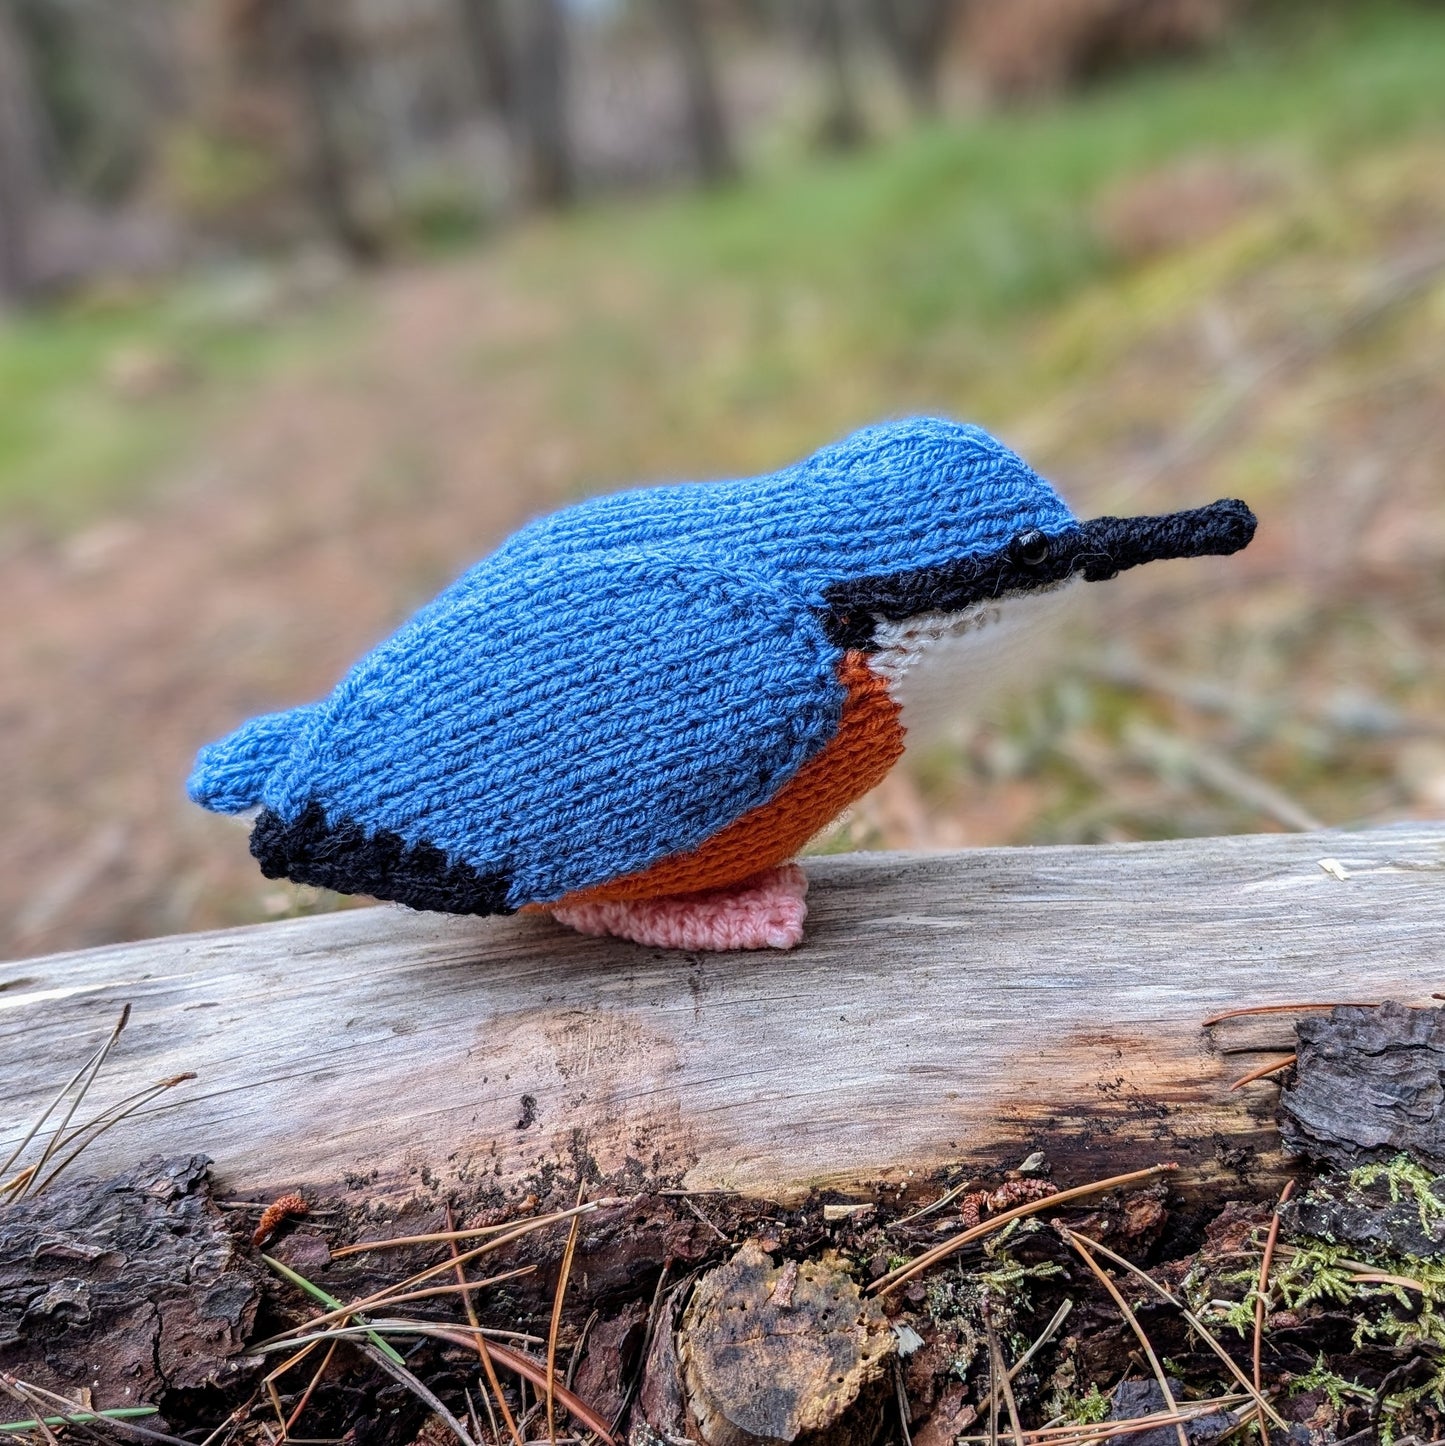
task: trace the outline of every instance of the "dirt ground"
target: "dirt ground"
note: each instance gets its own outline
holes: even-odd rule
[[[657,371],[585,373],[582,402],[567,394],[577,369],[548,369],[546,358],[597,317],[638,332],[709,337],[707,302],[668,314],[672,299],[639,273],[582,302],[519,281],[505,254],[392,273],[365,284],[366,323],[344,352],[261,388],[139,508],[64,539],[12,545],[0,581],[0,655],[7,821],[0,835],[0,955],[15,956],[334,907],[337,902],[259,878],[239,824],[192,808],[182,788],[195,748],[252,714],[322,694],[359,653],[520,522],[599,483],[673,475],[686,455],[700,475],[727,473],[740,449],[778,464],[850,426],[948,397],[947,410],[991,423],[1058,481],[1081,512],[1154,510],[1243,495],[1262,516],[1256,545],[1227,563],[1163,565],[1097,590],[1071,636],[1027,663],[1018,699],[898,774],[842,824],[825,846],[943,846],[1220,832],[1445,815],[1445,481],[1445,169],[1438,144],[1355,167],[1326,192],[1302,182],[1213,236],[1155,257],[1031,325],[1010,355],[1009,401],[948,389],[946,366],[927,385],[858,364],[842,385],[820,373],[756,424],[720,402],[683,416]],[[723,367],[736,338],[720,325],[696,365]]]

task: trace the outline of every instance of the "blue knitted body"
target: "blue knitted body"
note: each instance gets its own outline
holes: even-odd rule
[[[260,807],[281,824],[344,831],[347,849],[368,849],[372,869],[408,870],[424,852],[429,877],[451,869],[497,881],[496,908],[550,901],[694,848],[752,808],[769,801],[837,732],[844,697],[837,673],[843,647],[824,624],[825,592],[840,584],[991,555],[1029,528],[1054,538],[1077,525],[1062,501],[1024,462],[979,429],[942,420],[918,419],[869,427],[770,477],[634,491],[587,501],[529,525],[467,573],[358,664],[323,702],[257,719],[200,752],[188,789],[195,802],[224,813]],[[449,894],[398,888],[386,896],[447,908]]]

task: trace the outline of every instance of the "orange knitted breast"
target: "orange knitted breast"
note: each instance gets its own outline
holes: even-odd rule
[[[772,800],[749,811],[691,852],[670,856],[644,870],[567,895],[561,904],[658,898],[729,886],[794,857],[813,836],[886,776],[903,752],[903,729],[899,720],[900,709],[882,680],[871,671],[863,653],[849,651],[839,666],[839,679],[847,689],[838,731],[819,754],[805,763]]]

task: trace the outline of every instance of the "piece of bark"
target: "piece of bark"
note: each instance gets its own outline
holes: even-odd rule
[[[896,1343],[878,1301],[862,1299],[856,1284],[839,1263],[828,1259],[775,1266],[756,1243],[749,1242],[727,1263],[702,1277],[684,1317],[679,1352],[689,1412],[699,1436],[710,1446],[751,1446],[763,1442],[805,1442],[812,1446],[866,1446],[880,1431],[887,1388],[886,1368]]]
[[[1121,1381],[1112,1394],[1109,1421],[1127,1422],[1167,1410],[1167,1403],[1160,1387],[1154,1380]],[[1239,1428],[1240,1419],[1228,1411],[1220,1411],[1185,1422],[1184,1433],[1191,1446],[1207,1446]],[[1163,1426],[1153,1430],[1119,1434],[1108,1438],[1104,1446],[1176,1446],[1180,1434],[1175,1426]],[[1183,1396],[1182,1382],[1171,1380],[1170,1386],[1177,1399]],[[1181,1408],[1188,1409],[1189,1401],[1180,1399]]]
[[[616,1419],[627,1399],[627,1392],[639,1362],[648,1316],[648,1302],[636,1299],[624,1306],[620,1311],[597,1323],[587,1337],[586,1349],[571,1385],[578,1395],[603,1419],[609,1421]]]
[[[638,1412],[641,1417],[640,1426],[665,1439],[674,1439],[686,1436],[685,1408],[677,1341],[686,1287],[678,1285],[668,1292],[663,1301],[658,1320],[648,1351],[638,1395]]]
[[[1397,1190],[1393,1199],[1389,1179],[1381,1179],[1363,1187],[1348,1174],[1332,1172],[1313,1181],[1305,1193],[1294,1197],[1282,1211],[1285,1227],[1293,1235],[1310,1235],[1353,1247],[1362,1252],[1383,1252],[1415,1258],[1445,1258],[1445,1220],[1432,1210],[1423,1209],[1412,1189]]]
[[[1303,1018],[1297,1024],[1298,1060],[1293,1080],[1280,1097],[1281,1132],[1289,1150],[1346,1168],[1405,1154],[1439,1173],[1445,1172],[1445,1010],[1410,1007],[1388,1001],[1376,1008],[1339,1006],[1326,1015]]]
[[[257,1369],[240,1354],[254,1322],[260,1291],[253,1271],[242,1264],[210,1191],[209,1161],[204,1155],[149,1160],[113,1178],[61,1181],[34,1199],[0,1209],[0,1366],[30,1384],[62,1392],[85,1385],[96,1409],[161,1403],[164,1391],[235,1384]]]

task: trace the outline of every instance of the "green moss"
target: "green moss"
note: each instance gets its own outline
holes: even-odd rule
[[[1338,1412],[1345,1408],[1347,1397],[1373,1402],[1374,1392],[1346,1379],[1328,1368],[1324,1354],[1320,1353],[1313,1368],[1308,1372],[1295,1378],[1288,1388],[1292,1396],[1315,1390],[1323,1391],[1331,1406]]]
[[[344,307],[322,308],[302,317],[276,322],[263,294],[276,283],[260,273],[205,279],[163,293],[81,300],[56,309],[0,320],[0,523],[17,516],[49,528],[76,526],[132,493],[141,479],[152,476],[186,449],[202,446],[206,430],[249,386],[331,346],[347,330]],[[125,377],[138,366],[164,378],[136,392]]]
[[[1111,1398],[1100,1391],[1097,1385],[1091,1384],[1087,1393],[1072,1403],[1072,1409],[1065,1412],[1068,1420],[1080,1424],[1092,1424],[1100,1422],[1108,1418],[1111,1408]]]
[[[1421,1229],[1429,1234],[1433,1226],[1445,1219],[1445,1204],[1436,1193],[1445,1181],[1405,1155],[1399,1155],[1387,1164],[1373,1164],[1360,1167],[1351,1172],[1348,1184],[1356,1191],[1368,1190],[1382,1181],[1387,1185],[1392,1203],[1399,1203],[1408,1195],[1417,1205]]]

